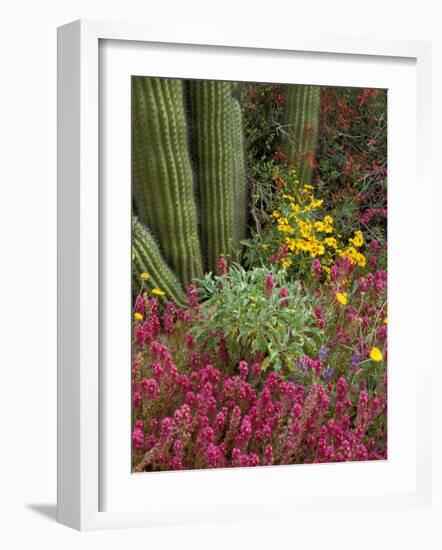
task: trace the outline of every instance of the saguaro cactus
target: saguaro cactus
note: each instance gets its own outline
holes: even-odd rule
[[[303,183],[310,182],[312,174],[317,137],[320,102],[320,86],[315,86],[293,85],[291,84],[284,87],[285,100],[282,123],[286,130],[287,134],[284,139],[283,147],[288,161],[295,165],[299,179]]]
[[[158,246],[153,237],[147,229],[135,216],[132,220],[132,265],[134,277],[133,289],[138,289],[141,282],[141,274],[145,272],[148,276],[146,283],[149,289],[157,288],[166,294],[158,296],[160,300],[164,302],[170,300],[180,306],[185,306],[187,302],[186,296],[178,280],[162,256]]]
[[[140,77],[132,77],[132,136],[133,158],[133,183],[134,197],[139,218],[152,232],[158,241],[164,257],[183,283],[187,286],[193,278],[202,276],[202,265],[198,234],[197,215],[194,194],[193,176],[188,147],[188,141],[181,80]]]
[[[241,249],[240,241],[245,237],[246,221],[247,180],[246,179],[245,152],[244,133],[242,115],[240,104],[236,99],[232,99],[232,111],[233,153],[233,178],[234,200],[234,244],[237,251]]]
[[[241,126],[241,113],[236,102],[232,97],[230,83],[218,81],[191,81],[188,86],[190,107],[190,124],[194,148],[195,176],[200,204],[200,229],[202,248],[207,270],[215,271],[218,258],[223,254],[235,259],[240,246],[245,216],[245,207],[244,194],[245,190],[244,155],[242,138],[239,134]]]

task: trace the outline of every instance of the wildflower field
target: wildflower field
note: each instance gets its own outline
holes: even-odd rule
[[[132,177],[133,199],[132,242],[132,472],[141,472],[387,459],[387,94],[386,90],[132,77]]]

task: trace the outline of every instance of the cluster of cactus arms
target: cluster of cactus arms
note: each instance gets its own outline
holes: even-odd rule
[[[147,226],[158,241],[165,259],[185,286],[194,279],[202,276],[202,265],[198,231],[197,212],[195,200],[193,174],[189,152],[186,119],[184,108],[182,80],[172,79],[134,77],[132,85],[132,137],[133,159],[133,183],[134,197],[140,222]]]
[[[166,297],[181,305],[186,301],[184,290],[193,280],[202,278],[204,271],[216,271],[220,256],[225,256],[231,261],[240,261],[241,241],[245,238],[247,191],[243,122],[240,104],[234,96],[232,83],[219,81],[193,81],[137,76],[132,78],[132,174],[135,211],[138,217],[133,223],[134,273],[147,272],[152,285],[166,292]],[[295,164],[301,182],[311,178],[311,155],[316,143],[320,95],[319,86],[290,86],[285,89],[286,96],[283,125],[287,128],[287,138],[284,146],[288,160]]]
[[[214,271],[220,255],[226,255],[232,260],[237,260],[245,228],[245,213],[246,203],[245,199],[246,183],[242,121],[242,114],[237,100],[232,97],[232,84],[228,82],[214,81],[191,81],[188,85],[188,94],[190,110],[190,121],[197,191],[200,205],[200,226],[201,242],[205,266],[208,271]]]
[[[146,227],[134,216],[132,219],[132,268],[134,279],[134,288],[138,290],[141,283],[141,274],[146,273],[149,277],[145,284],[149,289],[157,288],[166,293],[158,298],[164,302],[171,300],[179,306],[184,307],[187,302],[186,295],[176,276],[165,261],[155,240]]]
[[[285,86],[284,92],[285,100],[282,123],[286,131],[284,141],[284,149],[288,162],[294,164],[296,168],[299,180],[303,183],[307,183],[311,181],[318,130],[321,91],[319,86],[314,86],[294,85],[290,84]]]

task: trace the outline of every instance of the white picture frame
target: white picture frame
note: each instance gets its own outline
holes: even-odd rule
[[[331,504],[343,511],[351,509],[355,504],[368,511],[377,509],[418,508],[429,506],[431,501],[431,446],[429,426],[430,404],[425,387],[430,385],[431,344],[431,311],[430,211],[424,206],[431,203],[431,188],[428,173],[430,103],[429,90],[431,45],[425,42],[374,40],[338,37],[306,38],[301,35],[285,37],[268,44],[265,39],[224,41],[221,37],[205,37],[203,29],[200,35],[188,36],[185,29],[170,36],[159,28],[117,22],[77,21],[59,28],[58,35],[58,292],[58,522],[82,530],[144,526],[221,519],[259,518],[266,498],[273,503],[278,493],[265,495],[259,502],[251,498],[246,511],[242,502],[229,505],[227,498],[208,507],[206,502],[180,503],[174,507],[148,505],[141,507],[130,506],[122,498],[121,505],[104,511],[100,486],[106,478],[103,472],[102,453],[108,447],[103,443],[102,416],[106,410],[99,380],[103,373],[100,350],[100,304],[103,300],[102,279],[102,225],[99,218],[103,208],[100,184],[100,82],[100,42],[104,40],[130,44],[167,44],[176,48],[207,48],[205,55],[210,57],[210,48],[228,48],[229,55],[234,56],[246,51],[269,52],[282,58],[291,52],[304,52],[316,57],[325,55],[352,57],[368,56],[391,62],[409,59],[416,65],[417,105],[416,154],[420,183],[417,191],[420,208],[417,214],[420,242],[426,242],[419,251],[419,262],[411,276],[423,282],[415,301],[415,313],[426,313],[420,325],[422,350],[425,344],[427,361],[422,361],[422,372],[413,389],[416,395],[416,409],[412,410],[415,439],[412,489],[358,495],[313,491],[314,498],[281,498],[282,505],[276,513],[279,517],[297,510],[326,509]],[[188,490],[188,480],[201,488],[208,483],[208,476],[217,477],[218,486],[224,484],[223,472],[186,472],[187,478],[179,478],[181,474],[155,474],[155,485],[160,488],[163,483],[166,492],[186,479],[181,490]],[[270,469],[274,471],[271,484],[284,484],[289,471],[283,467],[269,469],[262,475],[263,469],[235,470],[233,483],[266,484]],[[331,470],[327,464],[322,471],[338,476],[337,468],[348,468],[355,476],[365,474],[351,465],[335,465]]]

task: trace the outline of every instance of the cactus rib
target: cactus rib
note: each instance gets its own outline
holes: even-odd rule
[[[296,168],[299,180],[304,184],[311,181],[317,138],[319,116],[320,98],[320,86],[315,86],[295,85],[291,84],[284,87],[285,100],[282,124],[288,127],[288,136],[285,138],[283,146],[288,162],[294,164]]]
[[[174,79],[165,79],[145,77],[132,77],[132,107],[133,186],[135,202],[140,221],[147,226],[158,241],[164,256],[185,286],[202,275],[201,251],[199,246],[197,218],[192,170],[188,148],[186,124],[183,99],[182,81]]]
[[[134,280],[133,285],[135,291],[140,285],[140,277],[142,273],[147,273],[149,277],[146,284],[150,289],[158,288],[166,294],[158,297],[164,303],[169,300],[181,307],[185,306],[187,302],[186,296],[178,280],[173,272],[167,264],[162,256],[159,248],[153,237],[148,230],[137,218],[133,217],[132,222],[132,263]]]
[[[238,251],[243,233],[242,225],[245,219],[245,176],[241,113],[232,96],[231,83],[218,81],[190,81],[189,86],[190,116],[194,150],[195,171],[201,216],[200,227],[201,240],[206,269],[213,272],[221,255],[233,256]]]
[[[241,240],[245,237],[246,217],[246,199],[247,189],[245,159],[245,148],[241,108],[239,102],[235,99],[232,100],[233,106],[233,166],[234,209],[235,219],[235,237],[234,244],[237,251],[241,249]]]

